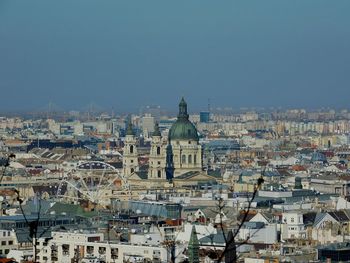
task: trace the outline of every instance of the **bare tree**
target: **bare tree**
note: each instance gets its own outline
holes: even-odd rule
[[[218,254],[217,262],[222,262],[225,257],[225,263],[234,263],[238,261],[237,248],[240,246],[247,243],[249,240],[249,238],[238,244],[236,242],[236,238],[247,219],[249,214],[252,207],[252,204],[261,186],[265,182],[262,175],[257,181],[254,187],[254,190],[251,197],[249,199],[247,208],[244,210],[242,219],[240,220],[236,229],[228,232],[228,234],[225,233],[225,226],[223,220],[223,212],[225,207],[226,207],[222,199],[220,198],[217,205],[220,215],[220,219],[219,226],[222,232],[223,237],[225,242],[225,246],[222,252]]]
[[[53,225],[51,225],[41,231],[39,231],[39,225],[41,214],[41,210],[42,206],[40,198],[36,200],[38,206],[37,213],[35,220],[28,220],[28,218],[23,208],[23,206],[24,200],[20,197],[20,192],[16,189],[15,191],[17,195],[17,199],[21,213],[29,230],[29,241],[32,243],[34,251],[33,256],[33,263],[37,263],[37,257],[38,253],[37,244],[37,240],[40,238],[51,229]]]

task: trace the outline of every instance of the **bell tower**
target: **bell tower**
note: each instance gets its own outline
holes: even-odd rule
[[[151,146],[149,162],[149,168],[148,179],[166,179],[165,170],[166,154],[164,145],[162,141],[161,133],[160,132],[158,123],[156,123],[154,129],[154,133],[153,131]]]
[[[123,172],[124,176],[131,176],[131,175],[139,170],[138,160],[138,156],[136,144],[136,138],[133,129],[132,125],[131,120],[130,120],[127,128],[123,151]]]

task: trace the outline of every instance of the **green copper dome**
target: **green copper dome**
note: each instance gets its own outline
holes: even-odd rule
[[[193,124],[189,121],[189,116],[187,112],[187,104],[183,98],[182,99],[179,105],[179,112],[177,120],[172,126],[169,132],[169,139],[170,141],[175,140],[192,140],[199,141],[197,130]]]

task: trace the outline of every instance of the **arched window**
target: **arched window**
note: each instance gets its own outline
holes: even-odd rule
[[[159,170],[158,169],[157,174],[158,178],[161,178],[161,171]]]
[[[191,164],[192,162],[192,155],[188,155],[188,163]]]
[[[160,155],[160,150],[161,150],[159,146],[157,148],[157,155]]]
[[[193,157],[194,161],[194,164],[198,163],[197,162],[197,156],[198,155],[194,154],[194,159]]]
[[[185,164],[186,162],[186,155],[182,155],[182,163]]]
[[[134,168],[131,168],[130,170],[131,174],[134,173]]]
[[[130,147],[130,153],[132,154],[134,150],[134,148],[132,144]]]

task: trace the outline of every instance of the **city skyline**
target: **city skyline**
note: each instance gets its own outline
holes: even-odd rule
[[[15,263],[132,263],[183,263],[350,262],[350,109],[348,101],[350,94],[350,1],[303,0],[295,1],[268,0],[236,1],[213,1],[203,0],[183,1],[43,0],[0,0],[0,262]]]

